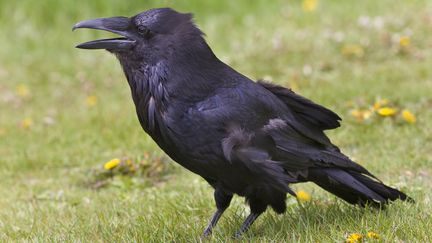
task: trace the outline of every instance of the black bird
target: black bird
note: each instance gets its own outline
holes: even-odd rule
[[[201,176],[215,189],[214,194],[217,209],[204,232],[204,236],[211,234],[213,228],[230,203],[234,194],[245,197],[251,211],[236,235],[240,236],[270,206],[277,214],[286,211],[286,194],[296,195],[288,186],[292,183],[311,181],[351,204],[381,206],[397,199],[406,200],[410,198],[402,192],[385,185],[367,170],[340,152],[339,148],[331,143],[324,130],[337,128],[341,119],[337,114],[283,87],[262,81],[254,82],[218,59],[207,44],[202,33],[193,22],[191,14],[180,13],[169,8],[147,10],[132,17],[116,17],[88,20],[77,23],[72,29],[83,28],[105,30],[123,36],[118,38],[96,40],[80,44],[76,48],[89,49],[105,49],[114,54],[120,62],[129,84],[139,121],[143,128],[172,159],[189,170]]]

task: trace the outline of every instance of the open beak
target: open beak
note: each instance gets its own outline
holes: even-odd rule
[[[136,42],[135,37],[131,34],[130,29],[130,19],[126,17],[113,17],[109,18],[101,18],[89,20],[82,21],[74,25],[72,30],[80,28],[85,28],[103,30],[118,34],[122,36],[118,38],[105,39],[101,39],[87,42],[77,45],[76,48],[87,49],[103,49],[117,51],[130,49],[134,47]]]

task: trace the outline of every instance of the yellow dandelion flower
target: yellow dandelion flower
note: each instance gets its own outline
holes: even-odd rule
[[[406,47],[410,46],[411,42],[411,40],[409,36],[401,36],[399,39],[399,45],[404,48],[406,48]]]
[[[364,120],[368,120],[372,115],[372,112],[369,110],[364,110],[362,116],[362,117]]]
[[[91,95],[85,98],[87,99],[85,100],[86,104],[88,107],[92,107],[96,105],[97,103],[97,97],[95,95]]]
[[[416,122],[416,118],[415,115],[408,110],[407,111],[406,109],[402,111],[402,116],[405,121],[409,123],[411,123],[411,124]]]
[[[20,84],[16,86],[16,91],[17,95],[23,98],[29,96],[30,92],[28,86],[24,84]]]
[[[382,105],[378,102],[376,102],[374,103],[372,108],[374,109],[372,110],[378,110],[381,106]]]
[[[373,105],[373,109],[376,110],[380,109],[383,106],[387,105],[390,102],[386,99],[380,99],[376,101]]]
[[[377,113],[380,115],[385,117],[390,116],[394,116],[396,114],[397,110],[397,109],[389,107],[383,107],[379,109],[378,108]]]
[[[362,234],[358,233],[353,233],[349,235],[346,240],[347,243],[357,243],[362,242],[363,237]]]
[[[351,115],[356,118],[356,119],[360,121],[367,120],[372,116],[372,112],[369,110],[361,110],[355,109],[351,111]]]
[[[116,158],[114,159],[113,159],[109,161],[104,164],[104,169],[107,170],[111,170],[118,166],[120,164],[121,160],[117,158]]]
[[[346,56],[352,56],[357,57],[359,58],[364,56],[364,50],[362,46],[357,44],[347,44],[343,46],[341,50],[341,53]]]
[[[20,125],[22,128],[27,129],[31,128],[33,125],[33,120],[30,118],[25,118],[21,121]]]
[[[314,12],[316,9],[318,4],[318,0],[303,0],[302,3],[302,5],[303,11],[308,12]]]
[[[369,231],[367,234],[367,237],[373,239],[378,239],[380,238],[379,234],[373,231]]]
[[[311,198],[310,194],[302,190],[298,190],[300,191],[296,192],[297,199],[302,202],[306,202],[311,200]]]
[[[350,110],[352,111],[350,112],[352,116],[358,119],[361,119],[362,115],[361,114],[361,110],[355,109],[354,110]]]

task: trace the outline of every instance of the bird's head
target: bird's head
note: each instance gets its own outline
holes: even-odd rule
[[[206,45],[201,32],[193,23],[191,14],[180,13],[170,8],[149,9],[132,17],[119,17],[101,18],[82,21],[74,25],[73,30],[80,28],[85,28],[103,30],[111,32],[119,35],[122,37],[115,38],[94,40],[77,45],[76,48],[87,49],[104,49],[117,55],[120,59],[137,60],[144,61],[150,63],[156,63],[162,58],[168,58],[174,53],[178,54],[191,52],[193,48],[199,48]]]

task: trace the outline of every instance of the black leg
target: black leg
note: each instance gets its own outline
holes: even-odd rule
[[[246,200],[248,203],[250,207],[251,212],[245,220],[241,227],[240,228],[236,233],[234,236],[235,238],[239,238],[243,235],[242,234],[246,232],[259,216],[265,211],[267,207],[267,203],[263,202],[261,199],[254,197],[247,197]]]
[[[217,209],[217,210],[213,215],[208,225],[204,231],[203,233],[203,237],[207,237],[212,234],[212,230],[216,225],[218,221],[222,215],[225,210]]]
[[[240,228],[236,233],[234,236],[235,238],[239,238],[243,235],[242,234],[246,232],[249,228],[261,214],[262,213],[250,213]]]
[[[217,210],[216,211],[213,215],[208,225],[204,231],[203,233],[203,237],[207,237],[212,234],[213,229],[216,225],[218,221],[226,209],[230,204],[231,200],[233,196],[232,194],[228,194],[219,189],[215,189],[214,196],[216,203]]]

